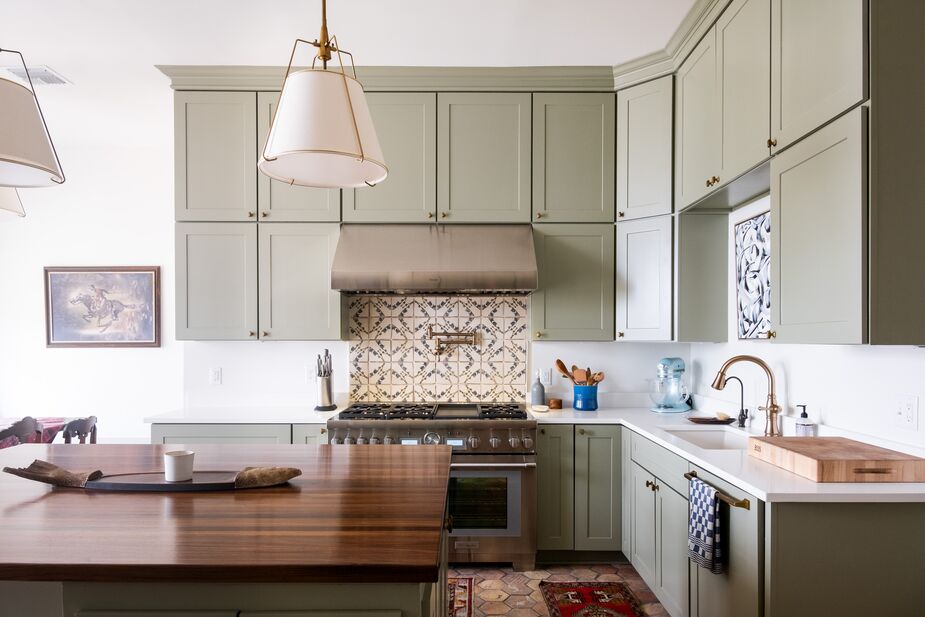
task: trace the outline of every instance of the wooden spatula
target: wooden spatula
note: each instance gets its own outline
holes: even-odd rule
[[[588,385],[589,373],[584,369],[580,369],[574,366],[572,373],[574,377],[576,385]]]
[[[561,359],[556,359],[556,368],[562,375],[570,380],[574,385],[576,382],[574,376],[569,371],[564,363]]]
[[[591,380],[591,385],[594,385],[603,381],[605,376],[604,372],[597,372],[592,375]]]

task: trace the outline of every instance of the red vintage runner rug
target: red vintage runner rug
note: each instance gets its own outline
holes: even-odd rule
[[[448,613],[449,617],[472,617],[473,601],[473,577],[451,577],[447,579],[448,581]]]
[[[542,581],[540,587],[551,617],[644,617],[644,613],[638,600],[624,583],[608,582],[569,582],[561,583]]]

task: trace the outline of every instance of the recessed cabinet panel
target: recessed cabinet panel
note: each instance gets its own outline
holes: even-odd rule
[[[287,424],[152,424],[152,443],[161,444],[291,444],[291,425]]]
[[[672,213],[672,129],[673,77],[668,76],[617,92],[617,169],[616,196],[618,221]]]
[[[614,425],[583,425],[575,427],[575,550],[600,550],[619,551],[621,547],[621,427]]]
[[[328,443],[327,429],[324,425],[316,424],[294,424],[292,427],[292,443],[302,445],[324,445]]]
[[[631,562],[641,576],[650,586],[654,586],[656,569],[656,535],[655,498],[651,487],[656,480],[653,476],[633,461],[631,478],[632,484],[632,547]]]
[[[246,340],[256,338],[257,324],[257,225],[245,223],[177,223],[176,237],[177,315],[176,332],[178,340]]]
[[[336,339],[340,338],[340,294],[330,288],[330,272],[339,233],[339,224],[279,223],[259,224],[260,306],[260,338],[268,340],[315,340]]]
[[[867,218],[866,109],[858,108],[773,158],[771,165],[771,197],[773,226],[771,260],[772,299],[771,319],[777,342],[861,344],[867,341],[867,265],[866,232]]]
[[[575,502],[574,484],[575,480],[574,457],[574,443],[573,425],[544,425],[538,429],[536,449],[537,453],[537,514],[538,518],[537,535],[537,545],[539,550],[574,550],[575,546],[574,514]]]
[[[867,1],[861,0],[771,0],[772,122],[771,138],[777,141],[775,152],[787,146],[865,99],[867,95],[866,65],[867,61]]]
[[[290,221],[339,221],[341,216],[340,207],[340,190],[297,186],[273,180],[258,170],[258,207],[260,220],[285,222]],[[279,96],[278,92],[258,92],[257,103],[259,142],[258,160],[260,160],[272,122]]]
[[[770,0],[734,0],[726,9],[716,24],[716,40],[718,61],[721,113],[721,146],[720,175],[723,183],[731,181],[769,157],[770,153],[768,141],[770,127]]]
[[[253,220],[257,211],[256,126],[256,94],[252,92],[176,92],[175,97],[175,207],[177,221],[240,221]]]
[[[438,216],[442,222],[529,222],[531,215],[531,95],[515,93],[439,93],[438,99]]]
[[[666,483],[656,478],[657,490],[654,491],[656,501],[657,585],[653,590],[670,615],[678,617],[686,617],[689,613],[688,505],[688,500],[670,488]]]
[[[533,95],[533,206],[535,220],[542,222],[611,222],[614,217],[614,98],[613,94],[587,93],[538,93]]]
[[[531,298],[533,338],[543,340],[612,340],[614,321],[614,225],[610,223],[598,224],[554,224],[533,226],[539,273],[539,288]]]
[[[672,330],[672,217],[670,215],[616,223],[616,320],[617,340],[639,341],[671,340]]]
[[[437,95],[433,93],[374,92],[367,94],[367,100],[389,171],[388,178],[376,186],[344,190],[343,220],[350,222],[381,222],[412,223],[433,221],[436,214],[436,167]]]

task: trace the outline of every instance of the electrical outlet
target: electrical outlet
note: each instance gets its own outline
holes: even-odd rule
[[[918,397],[913,395],[906,395],[898,397],[894,417],[894,421],[897,426],[910,430],[918,430]]]
[[[306,384],[314,384],[317,380],[317,369],[314,367],[304,366],[304,378]]]
[[[546,369],[541,369],[540,374],[541,382],[547,385],[551,384],[551,376],[552,372],[550,368],[544,368]]]
[[[209,385],[216,386],[222,384],[222,369],[219,367],[215,368],[210,368],[208,372],[208,379]]]

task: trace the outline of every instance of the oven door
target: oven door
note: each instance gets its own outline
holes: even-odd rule
[[[534,455],[455,455],[452,460],[448,496],[448,510],[454,528],[450,534],[450,560],[456,562],[476,562],[481,561],[522,562],[535,554],[536,460]]]

